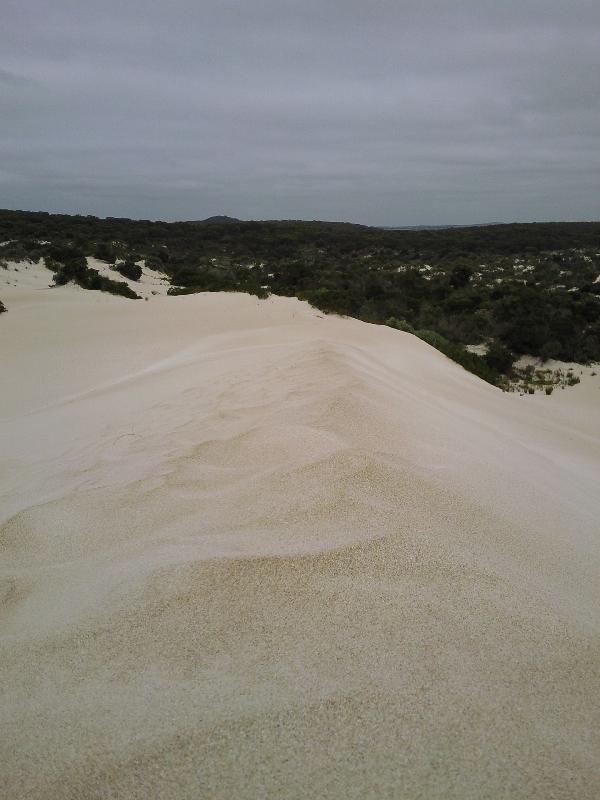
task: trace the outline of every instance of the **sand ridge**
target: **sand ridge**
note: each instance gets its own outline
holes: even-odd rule
[[[296,299],[211,293],[135,302],[68,287],[42,292],[33,286],[14,294],[0,325],[0,349],[9,381],[0,401],[0,505],[3,602],[0,610],[3,742],[0,752],[7,797],[134,798],[596,797],[600,788],[598,542],[600,438],[597,416],[579,425],[577,401],[589,387],[573,387],[571,398],[516,398],[486,385],[408,333],[323,315]]]

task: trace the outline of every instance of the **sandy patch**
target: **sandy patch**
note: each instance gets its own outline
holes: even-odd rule
[[[0,297],[11,297],[24,298],[33,291],[50,288],[54,281],[54,275],[52,271],[46,268],[44,262],[41,258],[38,262],[20,261],[7,261],[4,265],[0,264]]]

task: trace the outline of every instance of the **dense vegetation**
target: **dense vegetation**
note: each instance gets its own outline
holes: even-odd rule
[[[270,292],[304,298],[320,309],[411,330],[487,380],[498,383],[501,375],[509,372],[515,353],[578,361],[600,360],[600,223],[540,223],[415,230],[388,230],[341,223],[305,222],[243,222],[223,217],[201,222],[170,223],[9,211],[0,213],[0,241],[10,241],[0,251],[0,258],[44,258],[57,272],[57,282],[74,279],[82,285],[136,296],[125,283],[101,287],[102,277],[85,267],[84,255],[93,255],[110,263],[128,279],[138,280],[138,260],[169,275],[173,294],[199,291],[238,290],[265,296]],[[464,344],[493,343],[485,359],[465,352]]]
[[[115,265],[115,269],[122,275],[130,280],[139,281],[142,275],[142,267],[131,261],[126,261]]]

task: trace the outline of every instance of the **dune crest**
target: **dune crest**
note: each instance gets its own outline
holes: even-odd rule
[[[3,741],[0,754],[8,797],[249,798],[263,797],[592,798],[600,793],[599,634],[600,418],[576,412],[580,398],[587,410],[598,383],[573,388],[571,399],[513,397],[483,383],[413,336],[383,327],[323,315],[296,299],[228,294],[155,297],[147,304],[67,287],[41,291],[7,287],[8,312],[0,321],[0,345],[7,382],[0,398],[0,518]]]

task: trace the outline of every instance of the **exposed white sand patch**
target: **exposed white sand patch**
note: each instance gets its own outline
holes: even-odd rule
[[[470,345],[466,345],[465,349],[469,352],[477,355],[484,356],[487,354],[489,347],[487,343],[479,343],[481,344]]]
[[[322,315],[294,299],[227,294],[157,297],[149,304],[63,286],[58,290],[22,292],[0,319],[0,354],[5,382],[0,397],[0,575],[3,580],[0,763],[5,797],[49,798],[478,798],[596,798],[600,792],[600,618],[600,491],[600,415],[582,395],[583,384],[551,397],[523,399],[487,386],[415,337],[388,328]]]
[[[54,283],[54,273],[46,267],[44,262],[41,258],[38,262],[22,261],[7,261],[3,267],[0,263],[0,297],[26,297],[34,290],[47,289]]]
[[[530,356],[521,356],[515,364],[520,368],[531,366],[536,370],[549,370],[553,372],[559,370],[566,375],[570,372],[580,379],[580,383],[563,388],[557,387],[550,397],[543,398],[547,403],[543,405],[545,414],[553,414],[558,413],[565,423],[576,423],[580,430],[588,429],[593,433],[600,431],[600,364],[583,365],[573,362],[568,362],[552,359],[544,361],[538,358]],[[541,396],[532,395],[527,398],[529,402],[542,400]]]

